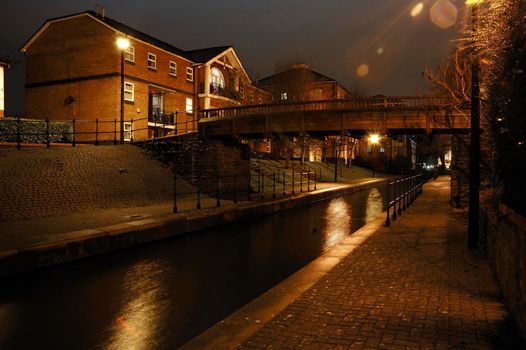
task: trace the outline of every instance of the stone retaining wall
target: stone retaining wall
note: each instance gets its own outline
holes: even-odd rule
[[[0,221],[7,221],[66,214],[96,208],[144,206],[171,200],[173,189],[173,176],[171,171],[161,163],[147,157],[140,148],[130,145],[109,146],[41,149],[43,148],[0,149]],[[188,184],[178,180],[178,187],[190,191]]]
[[[501,203],[499,208],[493,208],[488,205],[481,205],[480,218],[481,247],[486,250],[489,262],[493,270],[508,308],[515,318],[524,338],[526,339],[526,219]]]

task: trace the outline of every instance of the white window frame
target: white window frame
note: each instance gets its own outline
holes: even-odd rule
[[[185,110],[187,114],[193,114],[193,98],[189,97],[186,97],[186,101]]]
[[[130,82],[126,81],[124,83],[124,92],[123,97],[124,101],[134,102],[134,84]],[[131,98],[127,98],[127,93],[129,93],[131,94]]]
[[[124,137],[124,141],[131,141],[133,138],[134,131],[132,122],[124,122],[124,129],[123,133]]]
[[[147,55],[148,63],[148,68],[157,70],[156,65],[156,55],[152,53],[148,52],[148,57]],[[152,65],[149,64],[152,63]]]
[[[129,46],[129,47],[125,49],[124,54],[125,61],[134,63],[135,61],[135,49],[133,46]]]
[[[169,61],[169,75],[172,76],[177,76],[177,63],[174,61]]]
[[[186,80],[190,82],[193,82],[194,79],[193,74],[194,76],[194,71],[192,67],[186,67]]]
[[[280,99],[281,101],[285,101],[288,100],[288,93],[286,92],[282,92],[280,95]]]

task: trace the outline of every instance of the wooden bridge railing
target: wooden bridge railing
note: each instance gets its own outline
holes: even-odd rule
[[[366,98],[343,100],[331,100],[288,102],[254,105],[240,106],[203,110],[199,112],[199,119],[216,118],[234,118],[252,115],[276,113],[284,113],[308,111],[336,111],[340,110],[351,111],[390,110],[440,109],[448,106],[448,100],[442,97],[428,96],[422,97],[410,96],[400,97],[384,97]]]

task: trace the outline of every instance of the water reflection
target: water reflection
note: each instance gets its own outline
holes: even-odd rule
[[[151,343],[150,338],[155,338],[159,326],[162,322],[161,318],[164,313],[162,307],[166,304],[158,301],[161,300],[163,285],[160,271],[162,270],[159,264],[159,260],[146,260],[138,263],[134,265],[126,272],[122,286],[124,299],[122,308],[115,320],[112,331],[112,335],[109,341],[108,349],[147,349]]]
[[[365,222],[369,221],[373,219],[381,213],[383,209],[383,202],[382,195],[377,188],[373,188],[369,193],[368,197],[366,201],[365,216]]]
[[[351,233],[352,208],[345,197],[339,197],[331,200],[325,212],[326,228],[324,232],[324,250],[332,246]]]

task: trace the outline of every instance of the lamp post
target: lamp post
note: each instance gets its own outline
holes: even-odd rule
[[[473,52],[473,60],[471,68],[472,78],[470,132],[470,164],[469,168],[470,172],[469,183],[469,202],[468,225],[468,249],[475,249],[478,247],[479,233],[479,197],[480,175],[480,99],[479,72],[479,62],[475,52]],[[477,29],[478,11],[478,5],[483,0],[467,0],[466,5],[472,6],[472,38],[473,42],[476,40],[475,35]]]
[[[379,143],[380,139],[380,136],[377,134],[371,134],[368,139],[369,141],[372,145],[371,150],[373,162],[372,163],[372,176],[375,177],[374,166],[375,154],[374,150],[374,146]]]
[[[123,144],[124,142],[124,54],[125,50],[129,47],[129,40],[125,38],[117,38],[117,45],[121,52],[121,58],[120,62],[121,66],[120,73],[120,143]]]

